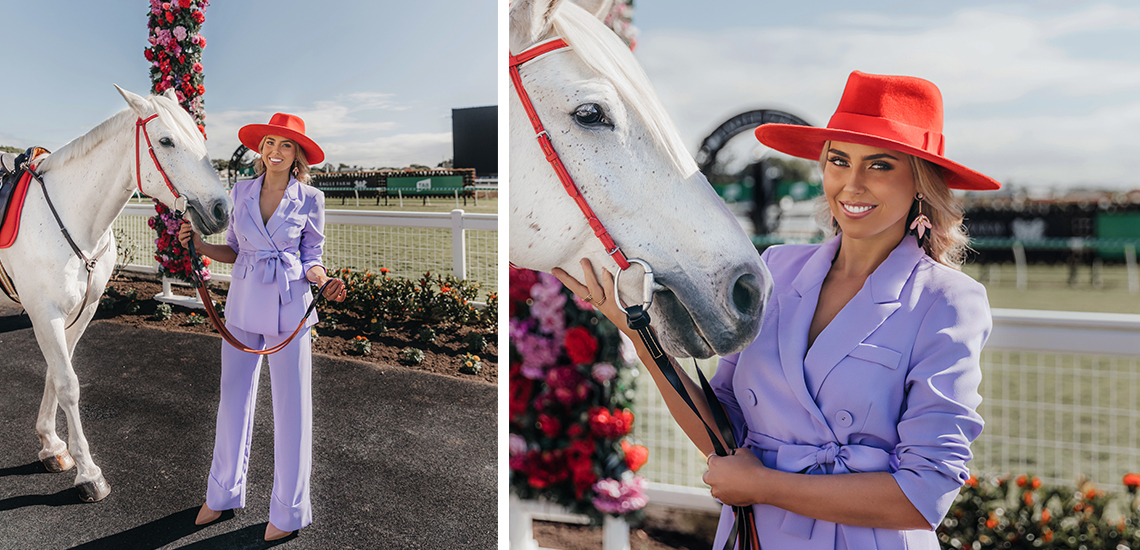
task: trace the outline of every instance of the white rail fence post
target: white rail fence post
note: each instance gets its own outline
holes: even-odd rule
[[[465,212],[461,209],[453,209],[450,214],[451,218],[452,242],[452,257],[454,276],[460,279],[466,279],[466,242],[463,216]]]
[[[589,520],[586,516],[570,513],[560,506],[541,501],[522,500],[512,494],[509,503],[509,524],[510,550],[549,550],[541,548],[533,538],[533,530],[532,523],[534,519],[563,523],[588,524]],[[606,515],[603,521],[603,543],[602,550],[630,550],[629,525],[622,519]]]

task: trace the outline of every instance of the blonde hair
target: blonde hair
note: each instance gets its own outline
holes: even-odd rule
[[[295,145],[295,159],[291,168],[291,172],[294,178],[305,185],[310,183],[310,170],[307,158],[302,147],[296,142],[292,140],[287,140]],[[258,156],[255,160],[253,166],[256,175],[261,176],[265,171],[265,166],[262,157]],[[260,155],[260,151],[268,135],[262,137],[258,145],[257,153]]]
[[[909,158],[917,193],[923,194],[921,211],[930,219],[932,227],[924,241],[923,248],[927,255],[936,261],[951,268],[960,270],[968,251],[969,238],[963,225],[964,215],[963,208],[946,183],[941,167],[924,159],[911,155],[905,155]],[[833,222],[829,203],[823,194],[817,220],[827,236],[839,235],[839,228]],[[908,228],[919,212],[919,201],[915,200],[905,222]],[[829,142],[825,142],[820,159],[821,173],[826,165]],[[909,232],[904,238],[910,237]]]

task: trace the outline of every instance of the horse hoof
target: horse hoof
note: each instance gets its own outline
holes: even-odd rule
[[[89,481],[78,484],[76,488],[82,501],[87,502],[95,502],[101,500],[110,494],[110,487],[103,477],[95,481]]]
[[[56,473],[69,470],[75,466],[74,461],[68,451],[64,450],[60,454],[47,457],[41,461],[49,472]]]

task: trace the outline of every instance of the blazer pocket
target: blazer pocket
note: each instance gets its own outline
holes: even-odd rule
[[[236,264],[232,266],[231,278],[243,279],[245,278],[251,267],[249,264]]]
[[[860,343],[848,355],[852,357],[879,364],[893,370],[897,369],[902,358],[902,354],[896,351],[883,347],[865,343]]]

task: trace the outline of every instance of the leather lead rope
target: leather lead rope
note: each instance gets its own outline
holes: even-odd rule
[[[241,351],[258,355],[268,355],[278,352],[289,344],[303,329],[306,321],[315,309],[319,300],[323,297],[325,289],[333,282],[331,278],[322,285],[301,319],[297,327],[289,337],[278,345],[268,349],[256,350],[248,347],[230,333],[216,311],[205,283],[200,274],[200,262],[192,237],[189,243],[189,250],[192,260],[191,270],[196,284],[196,290],[206,310],[208,316],[216,329],[223,338],[235,348]],[[181,219],[181,213],[176,213],[177,218]]]
[[[711,440],[716,456],[727,456],[734,453],[738,448],[727,413],[700,368],[695,366],[702,389],[711,411],[717,428],[716,433],[706,422],[688,392],[669,357],[665,354],[655,333],[650,326],[650,317],[644,306],[636,305],[625,309],[629,326],[636,331],[649,351],[655,363],[677,393],[700,420]],[[746,536],[739,539],[739,550],[761,550],[752,506],[732,506],[734,517],[734,523],[723,550],[731,550],[735,547],[740,532],[742,528]],[[716,435],[717,432],[732,451],[726,450]]]
[[[87,306],[93,284],[94,271],[99,260],[108,249],[113,240],[109,240],[93,258],[88,258],[74,241],[67,230],[51,200],[41,175],[31,166],[30,160],[25,168],[28,174],[39,183],[47,204],[67,242],[76,256],[80,259],[88,273],[86,288],[75,318],[64,329],[69,329],[81,318],[83,309]]]

